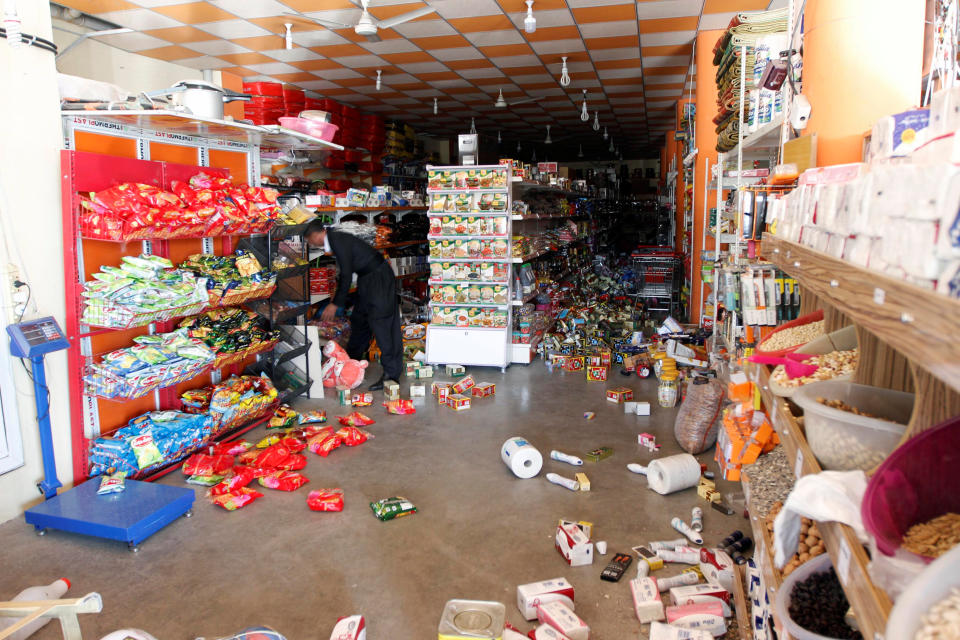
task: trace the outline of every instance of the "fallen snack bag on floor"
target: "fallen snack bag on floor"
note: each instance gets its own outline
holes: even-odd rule
[[[383,405],[390,414],[396,414],[407,415],[416,413],[416,410],[411,400],[403,399],[395,400],[384,402]]]
[[[329,512],[338,512],[342,511],[344,506],[343,495],[343,490],[339,488],[323,489],[311,491],[308,496],[307,503],[309,508],[314,511]]]
[[[281,404],[275,409],[274,413],[269,422],[268,428],[272,429],[277,428],[287,428],[296,425],[298,421],[298,413],[286,404]]]
[[[139,468],[143,469],[163,461],[163,457],[156,445],[150,432],[127,439],[128,443],[134,453]]]
[[[185,480],[189,484],[194,484],[211,487],[222,481],[226,477],[223,475],[218,475],[215,474],[211,475],[191,475]]]
[[[245,452],[236,456],[235,459],[235,464],[240,465],[246,465],[253,464],[262,452],[261,450],[252,447]]]
[[[327,457],[331,451],[342,445],[343,441],[341,436],[332,432],[320,434],[311,439],[308,446],[310,451],[322,457]]]
[[[125,482],[126,472],[120,472],[112,475],[102,477],[100,486],[97,492],[98,495],[103,495],[121,492],[125,490]]]
[[[371,502],[370,506],[376,517],[382,521],[386,521],[416,513],[417,509],[414,504],[403,497],[390,497],[375,502]]]
[[[245,440],[236,440],[238,441],[220,443],[212,447],[210,451],[211,455],[229,455],[233,456],[242,454],[255,445]]]
[[[255,473],[253,469],[248,467],[234,467],[234,474],[211,487],[208,495],[213,496],[224,495],[235,491],[248,485],[255,477]]]
[[[257,499],[263,497],[263,494],[247,487],[242,487],[233,492],[212,497],[213,503],[220,506],[229,511],[233,511],[241,508],[251,503]]]
[[[269,467],[276,468],[288,458],[291,454],[290,450],[286,447],[280,444],[273,444],[265,449],[258,455],[254,461],[254,466],[261,467]]]
[[[248,470],[252,475],[252,479],[256,479],[274,472],[276,470],[272,468],[249,466],[238,466],[233,467],[234,474],[240,474],[242,470]]]
[[[197,453],[189,457],[182,465],[182,470],[185,475],[198,475],[207,476],[221,474],[231,468],[235,461],[234,456],[226,455],[210,455]]]
[[[264,449],[280,442],[281,437],[277,434],[273,434],[265,437],[259,441],[256,445],[256,449]]]
[[[327,421],[326,411],[322,409],[310,410],[299,414],[299,425],[309,424],[324,423]]]
[[[376,422],[367,416],[359,412],[353,412],[345,416],[338,417],[340,424],[347,426],[366,426],[374,424]]]
[[[280,444],[288,448],[293,453],[298,453],[306,449],[307,445],[305,441],[293,436],[288,435],[280,438]]]
[[[335,434],[342,439],[343,443],[349,446],[356,446],[366,442],[369,438],[374,437],[370,433],[358,427],[346,426],[339,429]]]
[[[259,484],[267,488],[284,491],[294,491],[310,481],[307,477],[293,471],[278,471],[258,479]]]
[[[289,456],[275,466],[276,470],[296,471],[305,468],[307,461],[306,457],[304,455],[291,453]]]

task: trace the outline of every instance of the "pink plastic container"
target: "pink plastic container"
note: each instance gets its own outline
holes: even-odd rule
[[[335,124],[316,121],[295,117],[281,117],[279,120],[281,126],[309,135],[313,136],[325,141],[331,141],[333,138],[338,128]]]
[[[875,537],[878,550],[887,555],[893,555],[900,546],[903,534],[914,524],[921,523],[948,512],[960,512],[960,492],[956,492],[955,475],[960,465],[960,415],[912,438],[898,448],[879,466],[868,484],[861,506],[861,512],[865,528]],[[925,556],[917,556],[929,563],[933,559]]]

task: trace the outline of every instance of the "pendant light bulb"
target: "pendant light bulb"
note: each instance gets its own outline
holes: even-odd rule
[[[534,147],[533,153],[531,159],[531,163],[534,164],[537,162],[536,151]]]
[[[376,72],[377,73],[376,86],[376,90],[381,90],[381,79],[382,71],[378,69]]]
[[[566,87],[570,85],[571,81],[568,70],[567,63],[567,56],[562,56],[562,65],[560,78],[559,83],[562,87]]]
[[[527,12],[524,22],[524,29],[526,33],[534,33],[536,30],[536,20],[533,14],[532,7],[534,0],[526,0]]]
[[[496,101],[494,106],[497,108],[504,108],[508,106],[504,98],[502,92],[502,88],[499,91],[498,97]]]
[[[547,131],[546,137],[544,141],[545,144],[552,144],[552,140],[550,134],[551,125],[547,123],[546,127]]]
[[[585,88],[583,91],[583,99],[581,112],[580,119],[585,122],[589,121],[589,115],[588,111],[586,98],[587,94],[587,90]]]
[[[518,157],[521,151],[521,144],[519,140],[518,139],[517,148]]]
[[[613,153],[615,149],[614,144],[613,138],[611,136],[610,141],[609,152]]]
[[[592,127],[594,131],[599,131],[600,127],[600,125],[598,117],[598,111],[595,111]]]
[[[475,120],[472,116],[471,121],[470,129],[469,133],[471,134],[475,134],[477,133],[475,125]]]
[[[604,127],[603,139],[606,140],[608,139],[608,132],[607,127]]]
[[[583,158],[584,156],[582,149],[582,145],[579,145],[578,150],[578,158]]]
[[[284,23],[285,29],[285,47],[288,51],[293,49],[293,40],[292,31],[293,23]]]
[[[499,145],[502,141],[501,137],[501,133],[498,129],[497,137],[497,141]]]
[[[433,111],[434,115],[438,115],[438,99],[435,97],[433,101]]]

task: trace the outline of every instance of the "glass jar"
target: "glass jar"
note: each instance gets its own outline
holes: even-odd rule
[[[678,374],[675,372],[666,372],[661,375],[658,390],[658,400],[661,407],[667,408],[671,408],[676,405],[678,394]]]

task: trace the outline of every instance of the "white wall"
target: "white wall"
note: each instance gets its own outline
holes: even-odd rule
[[[5,223],[2,228],[7,246],[19,246],[22,253],[21,280],[30,283],[36,306],[27,310],[25,318],[52,315],[63,325],[65,313],[62,249],[59,167],[61,132],[54,54],[32,47],[11,48],[6,39],[0,39],[0,85],[7,88],[0,98],[0,176],[0,183],[7,205],[0,213]],[[24,466],[0,476],[0,522],[19,516],[24,509],[40,499],[35,484],[44,477],[31,384],[18,362],[12,361],[17,391],[25,460]],[[71,477],[70,435],[66,367],[66,358],[63,351],[47,356],[47,378],[51,402],[50,414],[57,462],[61,478]],[[23,32],[52,39],[49,8],[46,2],[18,2]],[[6,350],[1,350],[0,357],[7,358]]]
[[[171,86],[179,80],[201,78],[201,71],[187,67],[133,53],[88,38],[69,51],[57,61],[58,70],[63,73],[111,83],[132,92],[160,90]],[[53,40],[62,51],[78,37],[66,31],[79,33],[89,31],[89,29],[59,20],[54,20]]]

